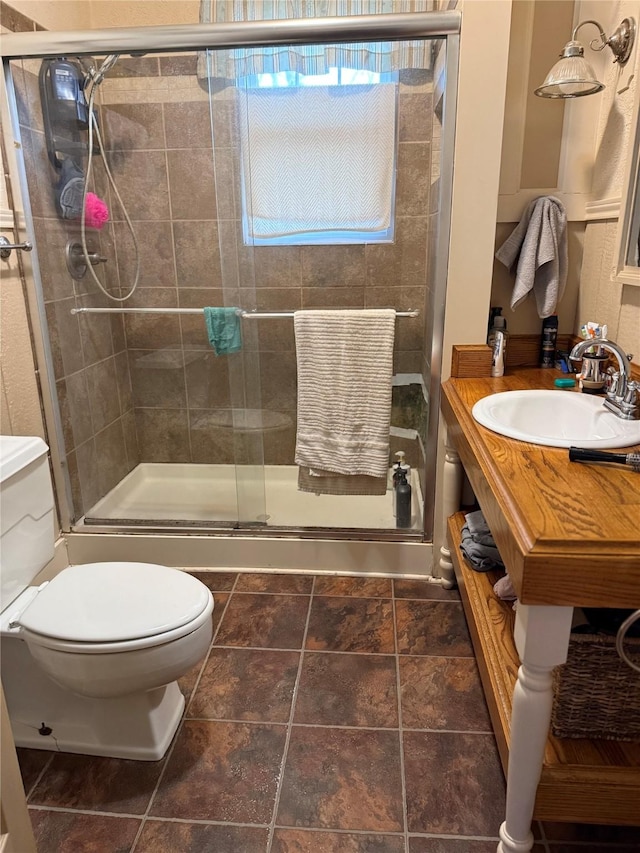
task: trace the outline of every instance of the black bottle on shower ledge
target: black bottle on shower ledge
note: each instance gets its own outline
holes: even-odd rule
[[[407,481],[406,472],[400,468],[398,483],[395,490],[396,502],[396,527],[401,528],[409,528],[411,525],[411,508],[412,502],[411,493],[412,491],[411,486]]]

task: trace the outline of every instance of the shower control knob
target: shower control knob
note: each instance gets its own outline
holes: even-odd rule
[[[67,244],[65,251],[67,266],[70,274],[75,280],[79,280],[83,278],[87,271],[87,265],[86,260],[88,259],[92,266],[107,262],[108,258],[95,251],[87,252],[86,258],[81,243],[70,240]]]
[[[108,258],[99,254],[94,252],[95,253],[88,253],[87,257],[88,257],[92,265],[96,265],[100,263],[106,263],[108,260]]]

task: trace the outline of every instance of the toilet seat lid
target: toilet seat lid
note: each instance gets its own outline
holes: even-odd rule
[[[155,564],[123,562],[104,562],[73,566],[65,569],[43,588],[20,616],[19,624],[32,633],[79,643],[109,643],[155,636],[183,626],[200,616],[208,604],[210,593],[205,585],[185,572]]]

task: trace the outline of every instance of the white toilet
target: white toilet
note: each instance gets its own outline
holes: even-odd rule
[[[179,724],[185,703],[176,681],[206,654],[212,639],[213,598],[207,587],[191,575],[165,566],[143,563],[102,562],[69,567],[39,587],[28,586],[54,555],[54,502],[45,443],[40,438],[0,436],[0,593],[1,676],[16,746],[143,760],[157,760],[164,755]]]

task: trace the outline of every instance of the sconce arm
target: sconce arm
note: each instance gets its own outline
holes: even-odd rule
[[[624,65],[629,58],[635,38],[635,20],[631,18],[624,18],[621,23],[608,38],[601,25],[595,20],[589,19],[579,23],[573,30],[572,40],[576,42],[576,35],[579,29],[587,24],[595,25],[599,32],[599,38],[593,39],[590,43],[591,50],[601,51],[605,46],[609,47],[614,55],[614,62]]]
[[[576,41],[576,34],[580,28],[588,24],[593,24],[598,28],[600,39],[593,39],[590,43],[590,47],[595,51],[601,51],[608,43],[607,37],[601,25],[596,20],[588,19],[578,24],[574,29],[572,35],[572,40]]]

